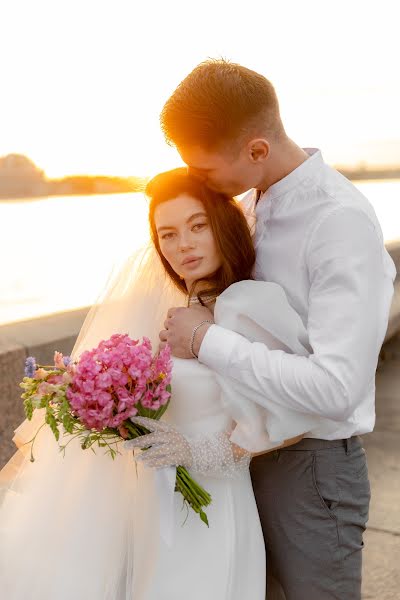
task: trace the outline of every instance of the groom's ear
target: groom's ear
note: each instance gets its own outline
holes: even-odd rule
[[[268,158],[270,151],[270,146],[267,140],[262,138],[257,138],[259,139],[254,139],[248,144],[249,154],[252,161],[257,162],[263,161]]]

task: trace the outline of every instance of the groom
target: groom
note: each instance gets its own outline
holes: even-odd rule
[[[366,462],[359,435],[372,431],[374,424],[374,377],[379,352],[386,331],[395,275],[394,264],[385,250],[381,230],[371,205],[351,183],[325,163],[319,150],[299,148],[286,134],[280,115],[278,101],[272,84],[259,73],[223,60],[211,60],[199,65],[181,83],[163,107],[161,122],[167,141],[175,146],[191,172],[213,188],[233,196],[253,188],[241,203],[253,224],[256,253],[255,278],[280,284],[307,328],[313,353],[308,357],[293,355],[248,341],[240,335],[205,321],[211,314],[203,307],[170,309],[161,340],[169,343],[175,356],[191,358],[190,346],[203,364],[246,385],[267,409],[271,400],[281,406],[323,417],[323,424],[297,444],[253,458],[250,470],[266,544],[269,576],[267,597],[291,600],[360,600],[361,591],[361,561],[362,539],[368,516],[370,493]]]

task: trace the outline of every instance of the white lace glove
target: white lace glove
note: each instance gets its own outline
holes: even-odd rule
[[[230,442],[228,432],[220,432],[189,439],[174,427],[164,422],[144,417],[132,417],[131,421],[144,427],[153,433],[123,443],[126,449],[147,448],[139,457],[135,456],[135,460],[139,461],[150,467],[159,468],[171,466],[182,466],[204,475],[213,475],[231,478],[248,469],[251,457],[250,453]]]

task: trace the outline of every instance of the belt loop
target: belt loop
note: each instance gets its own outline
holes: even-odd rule
[[[351,451],[351,438],[348,438],[344,440],[345,444],[346,451],[346,455],[349,455]]]

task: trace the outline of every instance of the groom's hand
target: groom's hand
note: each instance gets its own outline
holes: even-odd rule
[[[161,331],[159,336],[161,341],[160,349],[164,347],[168,342],[173,356],[181,358],[193,358],[190,349],[190,344],[194,328],[200,324],[204,320],[213,320],[212,312],[207,308],[200,305],[187,308],[173,308],[169,309],[166,320],[164,324],[165,329]],[[211,324],[205,323],[196,331],[193,347],[195,354],[198,355],[202,340]]]

